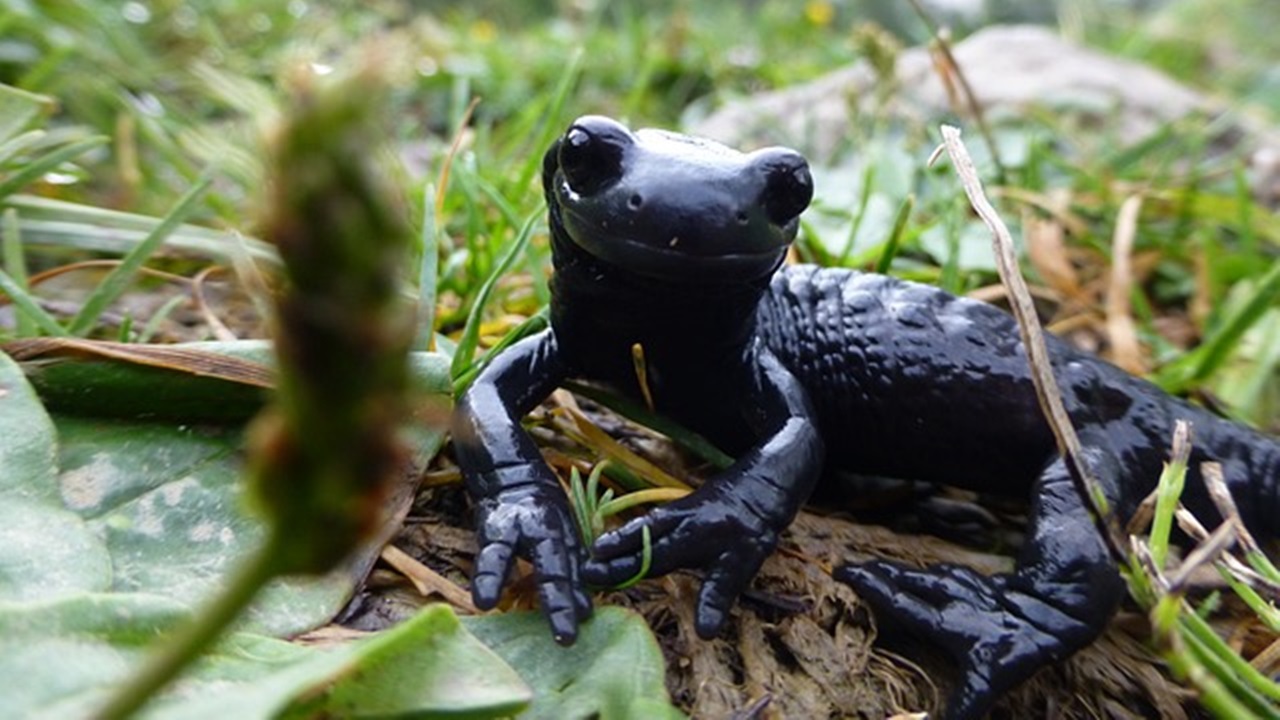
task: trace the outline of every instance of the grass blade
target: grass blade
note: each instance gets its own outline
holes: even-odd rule
[[[882,274],[888,272],[894,258],[897,254],[906,225],[915,204],[915,194],[908,194],[898,209],[890,235],[876,264],[874,272]]]
[[[71,334],[81,336],[87,334],[106,307],[123,293],[142,265],[159,247],[173,230],[180,224],[212,182],[212,173],[206,172],[143,241],[133,248],[90,295],[68,328]]]
[[[53,170],[63,163],[107,142],[108,138],[104,136],[93,136],[50,152],[26,164],[19,170],[0,182],[0,199],[10,195],[36,179]]]
[[[469,313],[451,365],[451,374],[455,382],[455,395],[460,394],[470,382],[459,382],[475,361],[473,357],[478,344],[483,312],[498,281],[527,247],[542,212],[540,208],[528,216],[508,250],[480,287]]]
[[[159,218],[18,193],[0,200],[0,206],[16,209],[19,213],[24,242],[27,246],[44,245],[124,255],[145,239],[162,222]],[[275,249],[258,239],[237,236],[227,231],[187,224],[182,224],[170,234],[166,247],[231,264],[247,250],[251,258],[278,266],[279,259]]]
[[[495,357],[506,348],[524,338],[541,331],[549,326],[549,308],[543,307],[540,311],[513,328],[480,359],[472,363],[458,376],[454,378],[454,387],[465,389],[488,363],[491,358]],[[455,346],[453,355],[457,358],[457,350]],[[441,353],[448,349],[441,346]]]
[[[42,130],[32,130],[17,136],[0,145],[0,164],[5,163],[20,153],[33,147],[47,136],[47,132]]]
[[[1168,550],[1170,534],[1173,523],[1173,517],[1184,488],[1187,465],[1190,450],[1188,425],[1180,422],[1176,426],[1174,436],[1172,457],[1166,464],[1158,481],[1156,506],[1151,529],[1149,533],[1152,559],[1156,569],[1163,569]]]
[[[1259,281],[1252,294],[1201,346],[1182,360],[1166,366],[1159,374],[1159,383],[1166,391],[1176,393],[1204,380],[1221,367],[1247,330],[1273,307],[1280,298],[1280,262],[1273,265]]]
[[[15,284],[21,291],[26,292],[29,288],[24,252],[17,212],[11,208],[4,212],[3,219],[2,253],[4,268],[10,275]],[[17,313],[15,320],[15,329],[17,337],[29,337],[35,335],[35,324],[31,316],[26,311]]]
[[[185,295],[176,295],[168,300],[150,317],[136,336],[136,343],[147,343],[159,332],[161,324],[179,307],[188,302],[190,298]],[[128,338],[123,339],[127,342]]]
[[[576,466],[570,468],[570,478],[569,482],[571,506],[576,518],[580,538],[584,546],[589,547],[593,544],[594,540],[589,531],[590,524],[589,520],[591,509],[588,505],[587,495],[580,472]]]
[[[864,170],[862,177],[862,185],[858,202],[844,246],[834,264],[842,267],[847,266],[848,260],[854,247],[857,235],[865,218],[875,180],[876,167],[875,163],[869,163]]]
[[[556,424],[558,428],[570,436],[580,438],[581,443],[590,447],[599,454],[605,456],[610,463],[611,473],[619,476],[623,469],[629,470],[644,481],[645,487],[661,487],[688,490],[690,486],[686,483],[624,445],[610,436],[579,411],[568,406],[554,412],[556,418],[565,420]],[[627,489],[639,489],[629,485]]]
[[[434,349],[435,322],[439,265],[439,229],[437,221],[434,184],[428,183],[424,189],[423,214],[420,249],[421,253],[418,277],[418,300],[417,331],[414,341],[414,349],[430,351]]]
[[[663,503],[679,499],[689,495],[691,491],[687,489],[661,487],[663,488],[650,488],[629,493],[601,504],[599,510],[602,516],[611,516],[640,505],[651,503]]]
[[[557,86],[552,94],[544,115],[545,119],[536,137],[534,146],[536,150],[528,154],[514,188],[518,192],[523,193],[541,166],[542,150],[548,147],[555,136],[562,130],[557,123],[569,94],[580,76],[584,51],[579,47],[571,56]]]
[[[9,296],[21,312],[25,314],[42,330],[48,335],[57,336],[65,336],[70,333],[58,323],[54,318],[41,308],[34,298],[7,273],[0,269],[0,290]]]
[[[1197,656],[1232,693],[1238,699],[1263,716],[1280,720],[1280,710],[1273,704],[1280,701],[1280,686],[1265,676],[1236,653],[1213,629],[1204,619],[1194,612],[1182,612],[1179,617],[1183,636]]]

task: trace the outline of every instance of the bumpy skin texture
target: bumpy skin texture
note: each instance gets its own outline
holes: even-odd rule
[[[486,369],[459,402],[454,421],[455,448],[477,508],[480,546],[472,592],[479,607],[494,606],[516,555],[532,561],[545,612],[557,639],[568,644],[591,608],[581,580],[607,586],[633,576],[640,566],[641,532],[647,525],[653,538],[653,576],[688,567],[705,573],[695,617],[699,635],[713,637],[827,467],[1031,497],[1031,528],[1013,573],[988,577],[957,565],[914,569],[887,562],[846,564],[834,573],[875,607],[955,656],[961,680],[946,704],[949,719],[981,717],[1004,691],[1097,638],[1123,594],[1122,583],[1072,485],[1039,410],[1014,320],[991,306],[885,276],[780,264],[813,189],[803,157],[779,148],[744,155],[707,141],[651,130],[635,132],[602,117],[580,118],[545,155],[544,178],[553,241],[552,328],[513,346]],[[631,351],[642,344],[650,393],[658,409],[704,434],[740,459],[693,493],[601,537],[583,561],[565,496],[518,420],[565,378],[590,378],[640,398]],[[1128,515],[1155,484],[1176,419],[1192,421],[1196,443],[1185,502],[1201,517],[1216,517],[1198,476],[1200,460],[1218,460],[1252,530],[1270,537],[1280,505],[1280,443],[1210,415],[1051,337],[1050,348],[1067,407],[1080,432],[1088,460],[1120,513]]]

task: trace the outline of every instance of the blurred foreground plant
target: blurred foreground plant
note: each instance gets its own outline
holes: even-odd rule
[[[406,406],[406,355],[412,335],[413,314],[398,294],[401,272],[412,239],[402,203],[372,162],[380,143],[379,114],[389,83],[379,54],[371,54],[348,78],[323,80],[311,74],[295,76],[291,108],[269,145],[270,189],[263,233],[277,245],[284,262],[285,289],[276,306],[275,335],[279,369],[277,401],[251,425],[249,483],[269,527],[267,541],[257,555],[246,559],[221,596],[208,606],[194,625],[164,641],[164,646],[99,715],[117,719],[131,714],[217,638],[267,581],[284,574],[322,573],[336,566],[376,530],[385,493],[407,457],[397,430]]]

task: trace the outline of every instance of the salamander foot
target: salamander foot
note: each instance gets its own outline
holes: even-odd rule
[[[969,720],[983,717],[999,697],[1049,663],[1060,661],[1098,636],[1111,612],[1090,613],[1092,602],[1072,608],[1080,618],[1038,596],[1019,574],[986,576],[964,567],[947,564],[920,571],[882,561],[843,565],[834,572],[834,578],[849,585],[879,613],[889,615],[917,636],[935,643],[959,663],[960,681],[949,697],[942,717],[948,720]]]

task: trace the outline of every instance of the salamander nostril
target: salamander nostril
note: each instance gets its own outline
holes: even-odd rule
[[[628,200],[628,206],[633,210],[637,210],[643,206],[643,198],[638,192],[630,196]]]

